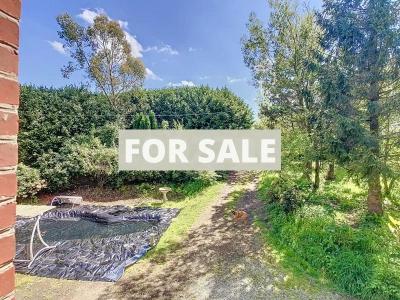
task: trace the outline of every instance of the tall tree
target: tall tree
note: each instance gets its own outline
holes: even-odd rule
[[[93,24],[87,27],[84,27],[75,22],[69,14],[63,14],[57,17],[57,21],[60,27],[58,32],[59,36],[64,42],[64,47],[70,55],[72,59],[62,70],[63,75],[68,78],[71,73],[79,69],[84,70],[88,77],[94,82],[96,86],[108,99],[114,109],[120,112],[125,112],[128,106],[122,94],[127,91],[134,89],[141,86],[145,77],[145,68],[141,60],[132,56],[131,52],[131,48],[121,27],[118,22],[110,20],[106,15],[100,15],[95,18]]]
[[[348,1],[332,0],[324,2],[323,11],[320,17],[320,22],[325,32],[325,45],[330,57],[331,61],[339,60],[343,67],[341,73],[345,75],[347,88],[345,97],[339,96],[346,99],[346,108],[354,113],[344,113],[348,120],[341,118],[341,130],[346,132],[350,125],[354,130],[344,138],[343,143],[352,145],[349,150],[352,163],[358,164],[361,173],[367,177],[368,183],[368,211],[374,213],[382,213],[381,175],[385,167],[382,157],[382,144],[384,140],[382,136],[382,121],[393,109],[394,100],[399,94],[398,84],[399,80],[400,50],[400,19],[398,15],[400,7],[400,0],[354,0]],[[343,108],[337,111],[344,112]]]
[[[312,169],[312,160],[316,160],[315,165],[317,177],[314,184],[318,185],[320,164],[318,135],[315,134],[315,127],[319,109],[319,103],[318,72],[322,51],[320,40],[322,32],[316,22],[314,13],[306,9],[302,12],[297,4],[288,0],[281,1],[270,0],[269,5],[272,10],[268,25],[264,26],[254,13],[251,14],[247,25],[248,35],[242,39],[242,49],[245,63],[253,73],[254,84],[262,90],[264,98],[260,110],[261,116],[277,121],[282,127],[293,128],[305,132],[311,146],[303,151],[306,178],[311,176]]]

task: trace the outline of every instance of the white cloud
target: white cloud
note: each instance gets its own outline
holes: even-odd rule
[[[131,34],[127,31],[129,23],[127,21],[119,20],[114,20],[117,21],[123,30],[127,40],[131,47],[131,52],[133,57],[142,57],[143,48],[141,44],[137,41],[136,37]],[[107,14],[104,9],[100,8],[98,8],[93,10],[87,9],[82,9],[82,12],[77,16],[89,24],[93,24],[96,17],[97,16],[102,14],[107,16],[110,20],[112,20]]]
[[[198,50],[196,48],[190,47],[188,49],[189,52],[195,52]]]
[[[206,80],[210,78],[210,76],[206,75],[202,76],[200,76],[199,79],[202,80]]]
[[[90,24],[93,24],[96,17],[101,14],[107,15],[104,9],[98,8],[94,10],[86,9],[82,9],[82,11],[79,15],[78,13],[78,17],[82,19],[86,22]]]
[[[183,80],[177,83],[175,83],[169,82],[168,85],[170,87],[184,87],[182,86],[191,87],[197,86],[191,81]]]
[[[156,75],[153,71],[148,68],[146,68],[146,78],[152,80],[163,81],[163,79]]]
[[[128,27],[129,23],[126,21],[118,20],[118,22],[122,29],[123,28],[124,29],[128,29]]]
[[[138,58],[143,56],[142,54],[143,48],[141,44],[137,41],[137,39],[128,32],[126,31],[124,31],[126,38],[131,47],[131,52],[133,57],[137,57]]]
[[[236,78],[228,76],[227,75],[227,79],[228,83],[232,84],[235,83],[242,82],[246,81],[246,78]]]
[[[61,54],[65,55],[67,54],[66,50],[63,46],[63,44],[57,41],[47,41],[51,46],[54,50]]]
[[[144,52],[152,52],[163,53],[171,55],[178,55],[179,53],[177,50],[172,48],[172,46],[165,44],[166,45],[159,46],[155,46],[149,47],[144,50]]]

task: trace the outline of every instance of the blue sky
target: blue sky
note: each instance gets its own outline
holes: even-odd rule
[[[260,18],[266,21],[269,13],[265,0],[173,0],[165,1],[148,0],[144,1],[122,0],[105,1],[97,0],[64,1],[44,0],[24,0],[21,26],[20,67],[20,79],[22,83],[29,83],[37,85],[61,87],[70,84],[77,84],[86,80],[81,73],[74,74],[68,81],[61,76],[60,68],[68,61],[68,56],[60,46],[57,33],[58,27],[55,19],[60,13],[69,12],[80,24],[89,24],[96,13],[105,13],[112,19],[120,21],[131,43],[134,55],[141,57],[149,71],[145,84],[145,88],[160,88],[168,86],[189,85],[209,85],[213,87],[227,86],[246,101],[253,110],[257,110],[257,90],[251,84],[251,76],[243,62],[240,39],[246,32],[245,26],[250,12],[255,11]]]

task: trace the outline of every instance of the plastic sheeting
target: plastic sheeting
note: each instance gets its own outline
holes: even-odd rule
[[[106,207],[102,206],[82,206],[73,208],[55,208],[43,214],[40,221],[43,238],[50,245],[58,246],[43,253],[28,267],[29,262],[19,261],[28,259],[29,240],[36,218],[22,218],[18,217],[16,225],[17,252],[15,265],[17,272],[40,276],[58,278],[95,281],[117,281],[123,274],[125,268],[140,259],[151,247],[155,245],[172,220],[178,213],[179,209],[147,208],[130,208],[123,206]],[[42,246],[39,241],[34,240],[34,250],[35,254]],[[67,221],[71,222],[70,226]]]

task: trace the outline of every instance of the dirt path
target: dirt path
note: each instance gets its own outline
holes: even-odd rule
[[[171,254],[159,261],[149,261],[135,265],[121,281],[105,290],[99,299],[343,299],[338,295],[327,292],[316,292],[304,287],[299,288],[287,287],[285,283],[288,277],[275,263],[271,262],[271,255],[266,248],[261,238],[261,234],[252,225],[239,225],[233,222],[227,212],[230,201],[235,193],[240,196],[236,206],[251,212],[251,218],[263,218],[263,208],[256,196],[256,181],[241,177],[234,179],[226,188],[219,199],[200,216],[198,224],[193,227],[187,241]],[[237,189],[238,184],[243,184],[243,179],[246,183],[242,191]]]
[[[247,173],[231,178],[219,196],[199,217],[197,223],[193,226],[187,239],[166,255],[140,261],[127,270],[122,280],[116,283],[88,282],[53,279],[18,275],[17,299],[54,299],[61,300],[88,299],[104,299],[209,299],[344,299],[338,295],[328,292],[311,290],[307,284],[297,288],[287,284],[288,275],[278,267],[272,251],[267,248],[262,240],[261,233],[252,225],[240,225],[233,222],[229,211],[235,206],[250,212],[251,218],[264,218],[263,204],[257,199],[255,175]]]

